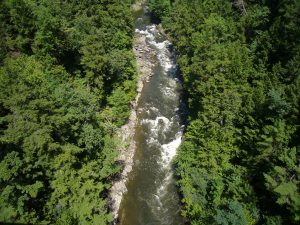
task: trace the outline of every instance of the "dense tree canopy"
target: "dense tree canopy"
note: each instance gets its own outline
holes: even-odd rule
[[[150,7],[154,13],[159,15],[168,34],[174,42],[178,55],[178,60],[187,93],[190,113],[188,126],[176,162],[179,179],[178,184],[182,193],[183,215],[193,224],[298,224],[300,220],[300,169],[299,165],[300,137],[300,62],[299,58],[300,48],[300,2],[296,0],[259,1],[253,0],[185,0],[169,1],[171,8],[165,10],[166,0],[159,3],[163,6],[160,11],[154,6]]]
[[[131,0],[85,0],[1,0],[0,6],[0,223],[47,224],[107,224],[113,220],[108,208],[107,193],[114,175],[120,170],[115,161],[120,143],[114,132],[128,119],[131,101],[135,94],[136,69],[132,50],[133,21],[130,9]],[[188,126],[176,160],[176,171],[183,204],[182,213],[191,224],[269,224],[298,224],[300,220],[300,41],[300,2],[296,0],[259,1],[251,0],[149,0],[149,7],[154,16],[161,22],[176,47],[184,87],[187,93],[189,110]]]
[[[0,47],[0,216],[0,222],[30,224],[108,224],[112,219],[108,209],[107,193],[114,175],[120,170],[115,163],[119,142],[115,133],[116,128],[125,122],[129,114],[129,104],[135,94],[135,85],[136,75],[134,58],[132,52],[133,19],[130,10],[130,1],[104,0],[95,1],[33,0],[2,0],[0,4],[0,28],[1,32]]]

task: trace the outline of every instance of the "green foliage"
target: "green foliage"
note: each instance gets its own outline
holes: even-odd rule
[[[234,224],[246,225],[255,224],[255,220],[254,220],[250,218],[249,217],[243,208],[238,202],[229,202],[229,203],[224,209],[218,210],[217,209],[217,214],[215,217],[216,223],[219,224],[225,225]]]
[[[184,141],[179,150],[176,162],[176,170],[179,177],[178,185],[183,196],[183,215],[193,224],[295,224],[299,222],[299,126],[300,122],[299,111],[300,94],[299,89],[299,53],[299,27],[296,25],[299,17],[299,1],[289,1],[281,0],[270,3],[258,1],[241,1],[177,0],[172,4],[167,16],[163,17],[163,25],[174,43],[177,50],[179,63],[188,97],[188,104],[190,112],[187,130],[184,136]]]
[[[156,19],[161,20],[163,16],[166,16],[170,10],[171,2],[170,0],[150,0],[148,4],[151,12]]]
[[[296,222],[300,221],[300,216],[299,218],[300,210],[300,204],[299,206],[300,199],[299,180],[296,178],[299,177],[300,171],[299,167],[297,165],[297,156],[299,156],[299,149],[294,148],[292,149],[288,149],[280,154],[279,158],[281,166],[275,166],[269,173],[264,175],[265,177],[267,189],[274,193],[276,200],[276,202],[280,205],[286,206],[291,212],[293,216],[293,220]]]
[[[0,211],[0,222],[7,223],[38,224],[109,224],[113,219],[109,212],[107,195],[113,176],[121,170],[115,162],[120,144],[116,134],[116,129],[125,123],[130,111],[130,101],[135,97],[136,81],[136,73],[134,59],[132,52],[132,18],[129,1],[77,1],[47,0],[37,1],[33,0],[23,1],[5,0],[0,2],[0,28],[2,36],[0,43]],[[110,117],[106,120],[107,111]]]

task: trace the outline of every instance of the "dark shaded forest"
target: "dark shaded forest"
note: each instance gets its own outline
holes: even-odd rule
[[[150,0],[150,8],[157,19],[161,20],[166,31],[175,45],[178,55],[178,60],[188,97],[188,104],[190,112],[187,130],[184,136],[184,141],[178,152],[176,163],[176,172],[179,178],[178,185],[182,194],[183,214],[191,224],[231,224],[235,225],[258,224],[299,224],[300,218],[300,111],[300,0],[259,1],[255,0],[179,0],[175,1],[161,0]]]
[[[130,112],[130,101],[136,96],[136,72],[135,61],[132,51],[133,19],[130,9],[130,1],[104,0],[67,0],[1,0],[0,8],[0,154],[0,222],[24,224],[107,224],[113,219],[108,209],[107,193],[114,175],[121,169],[115,163],[118,148],[120,144],[116,135],[116,128],[124,124]]]

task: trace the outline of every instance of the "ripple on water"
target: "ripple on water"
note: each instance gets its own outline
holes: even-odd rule
[[[126,212],[132,216],[125,219],[122,225],[177,225],[182,224],[179,209],[179,201],[174,181],[172,167],[172,162],[176,154],[177,149],[181,143],[182,133],[183,126],[180,121],[179,111],[180,103],[180,83],[177,74],[177,67],[172,44],[167,40],[162,40],[162,36],[155,25],[144,26],[144,29],[135,29],[136,34],[145,36],[147,42],[156,53],[159,64],[158,68],[153,77],[147,85],[147,91],[142,92],[142,103],[139,103],[138,115],[139,123],[139,130],[143,133],[138,135],[137,144],[137,151],[142,151],[143,158],[139,158],[136,174],[136,179],[129,190],[130,199],[124,214],[126,217]],[[135,213],[129,212],[134,209]]]

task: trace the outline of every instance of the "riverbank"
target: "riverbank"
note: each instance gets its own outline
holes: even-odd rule
[[[154,60],[153,77],[145,84],[141,94],[138,105],[137,123],[135,128],[136,132],[134,139],[136,141],[135,148],[134,164],[127,183],[127,191],[124,195],[119,212],[119,225],[163,224],[166,225],[182,225],[184,222],[180,214],[181,207],[173,171],[173,159],[180,144],[183,130],[183,126],[181,118],[181,99],[182,87],[177,73],[176,56],[171,42],[166,39],[160,32],[156,24],[151,23],[149,14],[146,8],[143,12],[137,15],[136,26],[136,33],[142,35],[143,40],[150,45],[151,49],[155,51]],[[149,50],[136,48],[138,59],[145,57],[145,62],[149,57]]]
[[[149,81],[153,75],[153,70],[152,70],[155,65],[155,51],[148,46],[145,36],[139,35],[141,34],[136,34],[133,45],[133,51],[136,59],[137,65],[138,76],[137,87],[137,95],[135,99],[131,104],[132,108],[130,116],[127,123],[120,128],[119,135],[122,141],[122,146],[119,150],[119,156],[117,160],[122,166],[122,170],[118,180],[114,182],[111,188],[110,195],[110,205],[114,220],[115,222],[118,217],[118,213],[122,199],[123,195],[127,190],[126,185],[127,179],[128,181],[128,176],[132,169],[135,150],[136,144],[134,140],[135,131],[135,127],[137,123],[137,105],[145,82]]]

